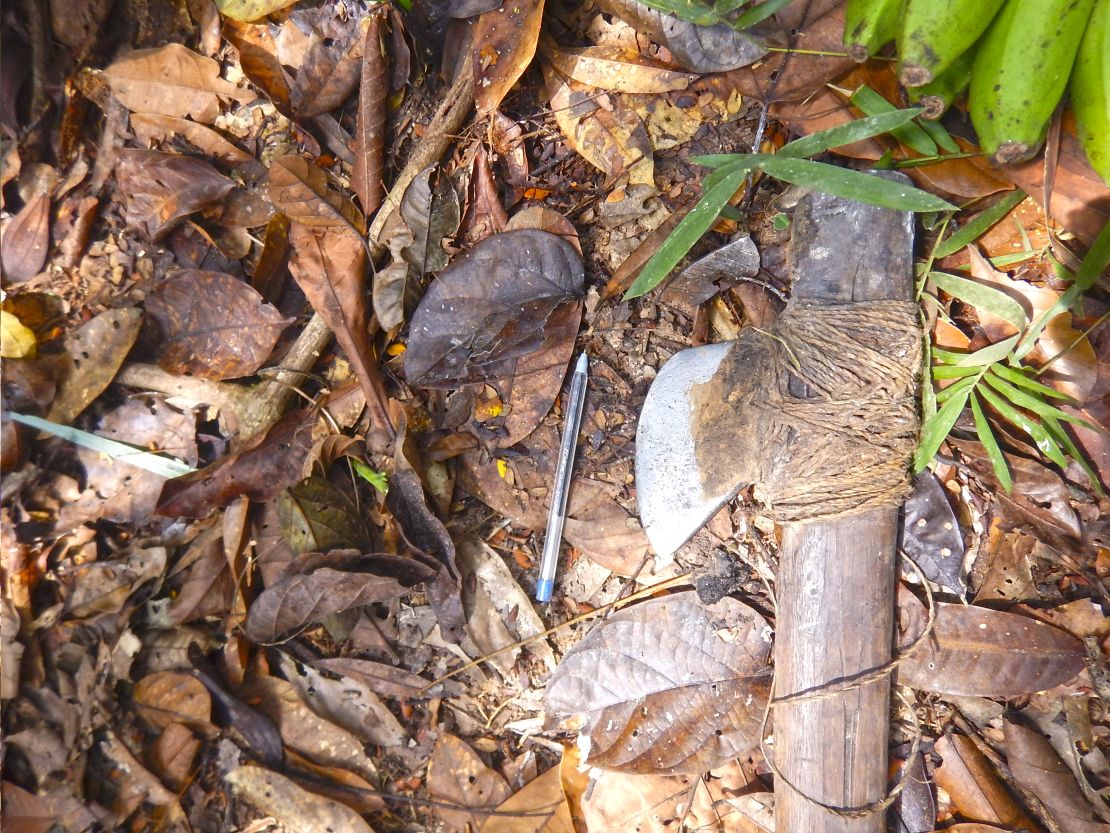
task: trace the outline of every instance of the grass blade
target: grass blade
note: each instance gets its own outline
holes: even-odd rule
[[[939,259],[953,254],[978,239],[988,230],[995,225],[1027,197],[1023,190],[1019,189],[1006,196],[990,207],[980,213],[971,221],[963,226],[945,240],[938,244],[933,255]]]
[[[763,155],[754,156],[759,168],[769,175],[798,186],[844,198],[891,209],[920,212],[956,210],[955,206],[931,194],[904,183],[888,180],[861,172],[832,165],[806,160]]]
[[[1088,421],[1065,412],[1039,398],[1017,388],[991,372],[992,368],[985,374],[986,382],[1016,406],[1031,411],[1044,419],[1051,419],[1070,422],[1095,431],[1101,430]]]
[[[962,396],[975,387],[979,380],[978,375],[974,378],[965,378],[937,392],[936,397],[936,401],[940,404],[944,403],[954,397]]]
[[[715,171],[706,178],[707,187],[698,203],[682,219],[645,266],[624,296],[625,300],[638,297],[655,288],[671,271],[701,237],[716,221],[720,211],[737,190],[751,169],[750,165],[738,164],[734,167]]]
[[[1001,377],[1012,384],[1025,388],[1042,397],[1048,397],[1075,404],[1076,400],[1072,397],[1051,387],[1042,384],[1029,377],[1022,371],[1003,364],[996,364],[991,367],[991,372]]]
[[[1008,495],[1012,489],[1012,478],[1003,453],[983,412],[977,397],[974,394],[969,398],[977,434],[988,455],[997,478]]]
[[[780,157],[801,158],[812,156],[832,148],[839,147],[889,132],[911,121],[914,117],[922,112],[921,108],[911,108],[904,110],[895,110],[855,120],[848,123],[814,133],[784,145],[776,154]]]
[[[1056,443],[1043,426],[1025,414],[1018,410],[988,387],[984,386],[979,389],[982,396],[1002,417],[1031,437],[1039,450],[1050,460],[1061,468],[1066,468],[1066,459]]]
[[[924,119],[920,119],[915,123],[919,125],[940,148],[948,153],[956,154],[961,152],[960,148],[941,122],[934,120]]]
[[[946,401],[936,414],[926,420],[922,427],[921,438],[914,457],[914,473],[922,471],[932,459],[962,412],[971,391],[970,387],[960,396],[956,396]]]
[[[1095,241],[1091,246],[1076,274],[1076,284],[1080,287],[1080,291],[1087,291],[1110,264],[1110,220],[1103,227]]]
[[[964,378],[981,372],[979,367],[971,366],[937,365],[932,368],[932,374],[934,379],[939,380],[947,380]]]
[[[1098,475],[1087,459],[1085,454],[1080,450],[1062,425],[1054,419],[1045,419],[1045,428],[1064,449],[1072,460],[1076,462],[1088,477],[1097,493],[1101,496],[1106,496]]]
[[[793,0],[766,0],[746,11],[730,24],[737,30],[743,30],[755,25],[789,4]]]
[[[909,123],[893,129],[889,132],[902,143],[923,156],[935,156],[939,153],[936,143],[918,124]],[[867,115],[872,116],[893,111],[897,109],[880,94],[866,85],[861,85],[849,98],[850,102]]]
[[[1020,331],[1028,324],[1028,316],[1019,302],[1002,291],[987,285],[965,278],[947,273],[934,271],[929,273],[930,280],[939,288],[978,309],[984,309],[1010,323]]]
[[[154,453],[69,426],[56,423],[32,415],[10,412],[10,416],[15,421],[54,435],[80,446],[153,473],[165,478],[173,478],[193,472],[194,468],[181,461]]]
[[[936,359],[943,363],[962,367],[967,366],[976,366],[980,367],[994,364],[1008,357],[1017,341],[1019,336],[1015,335],[969,354],[934,348],[933,354]]]

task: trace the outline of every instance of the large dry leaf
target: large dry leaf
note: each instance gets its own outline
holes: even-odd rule
[[[1046,689],[1067,681],[1084,668],[1084,646],[1075,637],[1042,621],[993,609],[937,602],[934,632],[917,650],[904,659],[898,668],[898,683],[918,689],[965,696],[1014,697]],[[902,646],[922,632],[925,621],[925,607],[904,589],[900,594],[899,619]]]
[[[267,168],[250,154],[233,144],[216,130],[205,125],[186,119],[157,114],[134,113],[130,119],[132,129],[137,139],[148,144],[156,142],[167,143],[175,136],[181,137],[194,147],[232,167],[238,173],[250,180],[255,180],[265,176]]]
[[[560,767],[556,766],[531,781],[497,807],[498,815],[489,817],[480,828],[480,833],[575,833],[575,826],[568,800],[564,793]]]
[[[222,29],[224,36],[238,50],[241,69],[246,77],[267,96],[279,111],[288,116],[292,116],[291,97],[291,78],[276,55],[277,49],[268,25],[254,25],[233,20],[225,20]]]
[[[181,672],[159,671],[145,676],[136,684],[132,695],[134,706],[138,714],[158,729],[165,729],[171,724],[185,724],[204,731],[211,729],[211,697],[205,685],[193,675]]]
[[[296,559],[273,586],[266,589],[251,605],[245,628],[247,637],[257,643],[271,643],[287,632],[351,608],[400,597],[414,584],[432,577],[431,571],[416,561],[387,556],[367,556],[351,551],[339,551],[328,554],[309,553]],[[405,571],[397,576],[379,573],[384,562],[390,568],[402,567]]]
[[[595,627],[561,662],[548,685],[545,702],[548,711],[561,717],[582,716],[582,731],[589,739],[587,762],[602,768],[641,773],[702,772],[748,752],[759,742],[761,716],[769,693],[771,628],[757,612],[729,596],[712,606],[702,605],[693,590],[651,600],[619,612]]]
[[[935,750],[942,760],[934,773],[937,785],[950,796],[953,807],[962,818],[998,825],[1007,830],[1023,829],[1035,833],[1044,833],[1044,829],[1031,818],[1015,801],[988,760],[968,736],[956,734],[947,734],[936,741]]]
[[[166,482],[158,499],[157,511],[161,516],[202,518],[244,496],[261,503],[271,500],[300,479],[304,460],[312,447],[312,431],[317,419],[316,410],[300,409],[289,413],[275,424],[266,434],[256,437],[250,445],[196,472]]]
[[[352,809],[338,802],[307,791],[288,778],[257,766],[239,766],[226,775],[225,779],[236,793],[260,812],[275,819],[289,830],[299,833],[374,833],[368,823]]]
[[[913,477],[913,490],[904,505],[901,549],[920,568],[927,578],[944,586],[961,595],[965,592],[966,586],[962,571],[964,552],[963,538],[957,519],[946,497],[946,491],[936,476],[928,469]]]
[[[274,160],[271,167],[269,183],[269,196],[275,206],[293,221],[313,228],[336,229],[349,229],[360,235],[364,232],[364,218],[352,201],[329,185],[327,173],[300,155],[288,154]]]
[[[385,125],[389,88],[388,59],[384,42],[384,10],[371,13],[364,41],[360,77],[354,153],[355,159],[351,176],[351,188],[359,199],[364,214],[369,216],[376,212],[384,196],[383,176]]]
[[[463,833],[469,824],[476,831],[487,817],[485,813],[475,813],[470,810],[492,810],[511,795],[511,790],[500,774],[486,766],[476,752],[462,740],[446,732],[440,731],[428,766],[427,779],[428,794],[435,800],[460,807],[456,810],[437,805],[434,810],[449,830]]]
[[[517,230],[488,237],[451,264],[430,287],[413,316],[408,348],[405,353],[405,368],[409,383],[426,387],[452,387],[467,382],[504,378],[512,374],[518,358],[542,346],[545,323],[557,307],[582,297],[584,273],[580,257],[570,244],[556,235],[537,230]]]
[[[426,692],[428,681],[416,674],[394,666],[372,661],[348,657],[336,657],[317,660],[313,665],[326,671],[361,682],[380,695],[413,699],[418,699],[423,696],[437,696],[443,691],[442,686],[437,686]]]
[[[1099,817],[1087,801],[1072,772],[1041,733],[1022,725],[1011,718],[1004,722],[1007,757],[1011,771],[1018,782],[1036,796],[1049,812],[1063,833],[1107,833],[1110,826],[1099,821]]]
[[[308,552],[328,552],[335,549],[350,549],[367,550],[370,545],[369,533],[357,507],[345,493],[320,475],[313,475],[290,487],[280,498],[278,504],[278,517],[283,537],[296,555]]]
[[[543,16],[544,0],[517,0],[480,15],[473,24],[471,32],[471,69],[475,77],[475,103],[479,114],[484,116],[496,110],[510,89],[525,71],[535,54]]]
[[[281,333],[291,322],[243,281],[223,273],[191,269],[177,272],[158,285],[147,299],[146,310],[160,325],[164,342],[158,364],[170,373],[195,375],[214,380],[243,377],[255,373],[269,357]]]
[[[166,566],[166,550],[163,546],[134,549],[109,560],[74,564],[70,563],[56,571],[67,618],[81,619],[103,613],[116,614],[124,607],[130,596],[144,584],[161,576]]]
[[[59,384],[57,393],[46,418],[56,423],[69,424],[109,386],[138,336],[142,318],[142,312],[135,308],[104,311],[66,337],[66,348],[73,361],[71,373]]]
[[[135,112],[160,114],[210,123],[219,115],[221,98],[247,102],[254,98],[254,94],[220,78],[220,67],[216,61],[198,54],[177,43],[171,43],[157,48],[136,50],[109,65],[103,72],[114,94],[127,108]]]
[[[616,92],[649,94],[686,89],[694,79],[693,75],[675,70],[665,65],[650,61],[639,53],[629,52],[610,46],[597,46],[577,49],[553,49],[546,53],[547,58],[558,72],[581,83],[600,89]]]
[[[208,209],[222,202],[235,186],[234,182],[220,174],[209,164],[196,158],[147,150],[125,149],[118,151],[119,157],[116,173],[119,191],[123,198],[125,220],[131,228],[139,231],[151,240],[158,240],[189,215]]]
[[[348,11],[345,7],[327,5],[294,12],[294,19],[308,30],[304,55],[291,88],[291,105],[299,118],[309,118],[327,113],[343,104],[358,84],[363,61],[363,50],[369,19],[366,15],[353,20],[346,12],[341,17],[339,10]]]
[[[43,193],[32,198],[5,227],[0,250],[0,261],[3,267],[4,284],[26,281],[40,272],[46,260],[50,237],[51,202],[49,194]]]

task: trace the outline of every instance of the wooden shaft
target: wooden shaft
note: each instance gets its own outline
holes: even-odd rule
[[[784,526],[776,591],[776,696],[803,692],[879,667],[892,659],[898,508],[870,511],[834,520],[794,523]],[[885,812],[847,818],[828,811],[810,799],[835,807],[858,807],[883,798],[886,790],[888,753],[890,678],[831,696],[776,705],[773,713],[775,761],[784,778],[799,790],[776,781],[776,833],[884,833]],[[861,204],[813,193],[798,203],[792,243],[793,298],[851,301],[913,298],[912,249],[913,221],[911,214]],[[885,172],[877,176],[908,182],[901,174]]]

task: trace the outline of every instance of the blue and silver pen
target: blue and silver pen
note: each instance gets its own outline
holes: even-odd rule
[[[579,358],[572,376],[564,426],[557,463],[544,545],[535,597],[540,602],[550,602],[553,589],[559,552],[566,518],[566,509],[579,430],[584,407],[588,376],[588,359],[584,352]]]

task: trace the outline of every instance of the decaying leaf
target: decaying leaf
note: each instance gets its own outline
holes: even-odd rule
[[[557,765],[531,781],[522,789],[510,797],[497,807],[499,815],[489,817],[480,828],[480,833],[573,833],[576,829],[560,775],[560,769]]]
[[[314,228],[339,229],[349,229],[360,235],[364,233],[364,218],[352,201],[329,185],[327,173],[300,155],[287,154],[274,160],[271,167],[269,183],[269,195],[275,206],[293,221]]]
[[[415,699],[428,687],[428,681],[417,675],[394,666],[372,661],[348,657],[324,658],[315,662],[315,666],[329,672],[362,682],[379,695]],[[429,692],[432,696],[439,686]]]
[[[210,164],[196,158],[146,150],[126,149],[118,152],[120,156],[116,172],[119,189],[124,201],[124,212],[126,223],[152,240],[158,240],[188,216],[207,209],[221,202],[235,187],[234,182],[220,174]]]
[[[370,216],[378,209],[384,196],[383,178],[385,126],[389,88],[388,59],[383,36],[385,32],[385,15],[377,11],[371,13],[363,44],[354,153],[355,157],[351,178],[351,186],[358,198],[365,215]]]
[[[220,99],[233,99],[245,102],[254,98],[254,94],[220,78],[220,67],[216,61],[196,53],[177,43],[171,43],[164,46],[133,51],[108,66],[103,72],[116,97],[131,111],[143,113],[154,113],[212,123],[220,112]]]
[[[968,736],[951,733],[943,736],[935,743],[935,750],[942,760],[934,775],[938,786],[950,795],[954,808],[962,818],[998,825],[1007,830],[1023,829],[1035,833],[1044,833],[1044,828],[1035,822],[1013,798],[988,760]]]
[[[72,371],[60,384],[47,416],[50,421],[67,425],[105,390],[112,381],[138,336],[142,318],[142,312],[135,308],[108,310],[98,315],[67,336],[66,347],[73,361]]]
[[[264,590],[251,606],[245,628],[248,638],[257,643],[271,643],[287,632],[351,608],[403,596],[413,584],[432,578],[432,572],[417,561],[390,556],[363,555],[355,551],[338,551],[327,554],[309,553],[295,560],[274,585]],[[382,574],[383,566],[391,572]]]
[[[58,579],[61,586],[67,615],[77,619],[90,617],[102,613],[118,614],[132,594],[145,583],[159,577],[165,569],[167,553],[164,547],[134,549],[113,559],[69,566],[58,571]]]
[[[294,11],[294,18],[308,29],[304,54],[291,89],[291,104],[299,118],[309,118],[327,113],[343,104],[358,84],[363,61],[363,49],[369,18],[365,16],[355,18],[338,12],[342,7],[326,5],[317,8]]]
[[[760,267],[760,253],[750,235],[744,234],[689,265],[667,284],[661,299],[666,303],[680,300],[693,305],[702,304],[727,287],[736,285],[745,277],[751,278],[758,274]]]
[[[651,61],[638,53],[627,52],[612,46],[598,46],[576,49],[553,49],[546,53],[547,58],[558,72],[581,83],[603,90],[626,93],[647,94],[686,89],[695,76],[679,71],[660,63]]]
[[[563,718],[581,714],[583,734],[588,737],[587,763],[604,768],[641,773],[702,772],[748,752],[758,744],[762,712],[769,692],[770,626],[757,612],[728,596],[713,606],[702,606],[693,590],[651,600],[616,613],[596,627],[564,657],[548,685],[545,701],[548,711]]]
[[[479,114],[484,115],[496,110],[510,89],[523,74],[535,55],[544,7],[544,0],[519,0],[481,14],[474,23],[471,36],[472,50],[471,65],[476,81],[475,101]]]
[[[179,672],[161,671],[143,677],[136,685],[132,695],[136,711],[158,729],[164,729],[171,724],[185,724],[204,731],[211,729],[211,696],[202,682],[193,675]]]
[[[169,142],[174,135],[181,137],[194,147],[222,161],[252,181],[265,176],[266,168],[250,154],[233,144],[216,130],[205,125],[186,119],[151,113],[136,113],[131,116],[130,122],[137,139],[148,144],[155,142]]]
[[[486,818],[485,814],[469,812],[467,808],[479,810],[492,810],[511,795],[511,790],[500,774],[487,767],[475,751],[462,740],[442,730],[438,737],[428,766],[427,781],[429,795],[438,801],[457,806],[461,809],[449,809],[444,806],[436,806],[435,811],[450,831],[464,832],[469,825],[472,830],[479,829]]]
[[[158,362],[167,372],[195,375],[214,380],[243,377],[253,374],[265,363],[282,331],[291,323],[246,283],[227,274],[190,269],[177,272],[158,285],[147,299],[146,310],[160,325],[165,343]]]
[[[904,516],[901,546],[906,555],[914,561],[927,578],[962,595],[966,588],[962,572],[964,549],[963,539],[957,519],[946,497],[944,488],[930,470],[924,470],[913,478],[913,490],[904,505]]]
[[[241,68],[246,77],[267,96],[278,110],[288,116],[292,116],[291,95],[291,78],[276,53],[277,49],[269,25],[257,25],[241,22],[236,19],[225,20],[222,29],[223,36],[238,50]]]
[[[202,743],[190,729],[179,723],[170,723],[161,732],[149,747],[145,756],[153,771],[174,790],[182,791],[193,772],[193,765]]]
[[[4,284],[25,281],[39,273],[45,263],[50,241],[51,200],[49,194],[41,193],[31,199],[5,227],[0,252],[0,261],[3,267]]]
[[[33,331],[22,323],[18,316],[6,310],[0,310],[0,357],[7,359],[33,358],[37,348],[37,340]]]
[[[369,534],[356,506],[346,494],[320,475],[314,475],[290,487],[280,499],[278,505],[278,515],[284,537],[296,555],[307,552],[329,552],[335,549],[348,549],[367,550],[370,544]]]
[[[544,324],[557,307],[582,297],[584,274],[579,254],[561,237],[538,230],[517,230],[486,238],[449,266],[427,292],[414,314],[404,363],[409,383],[426,387],[451,387],[467,382],[483,381],[511,376],[518,358],[537,349],[543,342]]]
[[[273,817],[289,829],[304,833],[335,833],[340,830],[349,833],[374,833],[368,823],[353,810],[338,802],[315,794],[304,789],[287,777],[257,766],[239,766],[226,775],[225,779],[236,793],[263,814]]]
[[[1084,668],[1084,650],[1081,642],[1069,634],[1039,620],[992,609],[937,602],[934,630],[928,639],[898,666],[898,683],[919,689],[966,696],[1013,697],[1046,689],[1069,680]],[[899,624],[903,646],[920,634],[924,625],[924,606],[904,590],[900,593]]]

